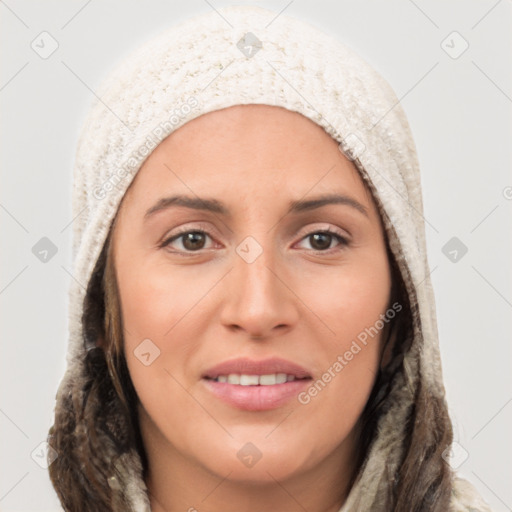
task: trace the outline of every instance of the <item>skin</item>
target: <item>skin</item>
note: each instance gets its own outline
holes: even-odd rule
[[[201,378],[205,370],[227,359],[281,357],[305,367],[316,381],[365,328],[373,325],[389,307],[391,288],[390,268],[380,216],[354,165],[339,151],[337,143],[320,127],[300,114],[277,107],[247,104],[209,113],[190,121],[162,142],[145,162],[123,200],[112,237],[124,330],[124,346],[130,374],[139,398],[140,425],[149,463],[147,482],[153,511],[207,510],[211,512],[271,510],[290,511],[337,511],[345,500],[358,454],[359,419],[370,394],[381,360],[386,328],[371,340],[306,406],[294,398],[277,409],[257,412],[240,410],[211,395]],[[230,212],[229,216],[175,205],[144,216],[161,198],[176,194],[221,200]],[[292,200],[306,200],[328,193],[344,194],[364,207],[366,214],[348,204],[329,204],[315,209],[286,214]],[[253,262],[248,264],[235,250],[248,235],[256,239],[264,252]],[[144,339],[151,339],[161,354],[147,367],[133,353]],[[236,454],[247,442],[253,443],[263,455],[254,467],[245,467]],[[208,232],[192,245],[183,237],[162,245],[182,228]],[[333,235],[316,242],[312,234],[329,228],[349,243],[341,243]]]

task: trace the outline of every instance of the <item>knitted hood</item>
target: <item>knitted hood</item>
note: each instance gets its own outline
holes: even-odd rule
[[[78,450],[83,436],[91,436],[80,424],[80,403],[85,400],[91,378],[85,355],[96,344],[97,332],[92,316],[101,317],[101,309],[90,306],[96,299],[92,285],[95,273],[101,272],[101,254],[120,203],[141,165],[160,141],[185,123],[205,113],[240,104],[273,104],[301,114],[319,125],[340,144],[340,150],[353,161],[371,191],[381,215],[390,250],[402,279],[410,310],[410,338],[397,375],[389,391],[366,458],[340,512],[380,509],[393,483],[393,475],[401,463],[406,445],[406,425],[423,420],[414,416],[414,405],[420,394],[444,401],[434,300],[427,257],[419,169],[415,148],[404,112],[389,85],[366,62],[336,40],[305,23],[282,14],[273,20],[275,13],[255,7],[232,7],[200,16],[172,28],[131,55],[105,81],[85,123],[76,156],[73,196],[73,245],[74,267],[70,291],[69,343],[67,370],[57,393],[56,412],[67,426],[68,445]],[[118,478],[108,482],[119,491],[129,511],[150,511],[140,457],[132,448],[115,460]],[[454,477],[450,511],[489,511],[468,483]],[[64,465],[68,456],[57,443],[58,462]],[[57,435],[54,427],[48,440],[52,446]],[[111,448],[99,441],[98,450],[107,452]],[[439,465],[448,464],[439,457]],[[59,493],[65,507],[65,498]]]

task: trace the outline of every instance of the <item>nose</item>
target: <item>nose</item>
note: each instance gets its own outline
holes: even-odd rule
[[[221,315],[222,324],[232,332],[242,332],[251,339],[266,339],[280,333],[284,333],[292,329],[299,319],[299,312],[297,306],[297,298],[287,280],[288,274],[282,266],[276,265],[276,260],[271,254],[271,250],[265,249],[261,255],[253,262],[249,263],[237,254],[234,255],[234,267],[228,276],[229,282],[227,288],[228,297],[224,303]]]

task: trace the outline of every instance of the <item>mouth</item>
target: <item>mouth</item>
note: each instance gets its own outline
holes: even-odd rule
[[[278,373],[261,375],[239,374],[234,373],[226,375],[220,375],[210,380],[217,382],[227,383],[235,385],[246,386],[266,386],[280,384],[297,380],[301,380],[294,375],[283,373]]]
[[[261,361],[255,361],[247,359],[238,359],[225,362],[205,372],[202,379],[209,393],[222,401],[235,408],[250,411],[262,411],[279,408],[297,396],[312,379],[311,375],[306,369],[289,361],[274,358]]]

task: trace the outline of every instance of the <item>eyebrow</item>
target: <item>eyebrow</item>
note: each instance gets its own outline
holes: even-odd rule
[[[182,195],[176,195],[159,199],[155,205],[148,209],[145,215],[145,220],[157,212],[167,209],[173,206],[179,206],[197,210],[208,211],[226,216],[230,216],[229,209],[221,202],[215,199],[207,198],[193,197]],[[325,194],[311,199],[306,200],[302,199],[290,202],[287,214],[308,211],[332,204],[337,204],[349,206],[368,217],[368,209],[355,199],[345,195],[335,194]]]

